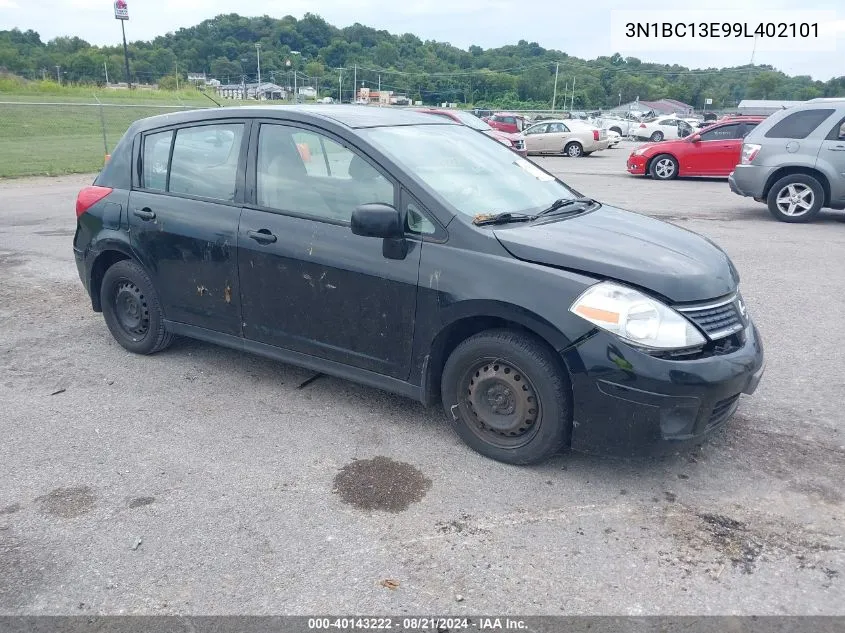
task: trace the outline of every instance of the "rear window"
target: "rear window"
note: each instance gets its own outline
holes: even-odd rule
[[[804,139],[810,134],[825,120],[833,114],[834,109],[809,109],[799,111],[788,115],[783,119],[775,124],[764,136],[767,138]]]

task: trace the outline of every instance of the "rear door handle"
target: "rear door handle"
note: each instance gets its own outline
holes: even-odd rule
[[[267,229],[260,229],[262,230],[255,231],[251,230],[246,233],[252,239],[261,244],[269,244],[277,242],[277,237],[273,234]]]
[[[836,146],[829,147],[827,148],[831,151],[845,151],[845,145],[840,145]]]
[[[146,207],[142,209],[136,209],[132,212],[135,216],[145,221],[155,219],[157,214],[150,209]]]

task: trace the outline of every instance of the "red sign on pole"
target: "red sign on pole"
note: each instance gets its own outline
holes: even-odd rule
[[[115,19],[122,20],[129,20],[128,11],[128,5],[126,0],[115,0],[114,5],[114,9]]]

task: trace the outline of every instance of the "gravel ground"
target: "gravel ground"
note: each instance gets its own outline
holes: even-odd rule
[[[741,272],[743,294],[767,344],[768,371],[754,397],[744,397],[737,415],[725,431],[699,449],[661,458],[618,460],[566,453],[536,468],[511,467],[480,457],[459,443],[440,410],[329,377],[309,383],[310,372],[203,343],[181,340],[165,353],[150,357],[131,356],[112,340],[100,315],[92,313],[71,259],[75,193],[90,177],[0,181],[0,437],[0,614],[300,614],[313,613],[468,614],[845,614],[845,539],[842,484],[845,467],[843,272],[844,215],[827,212],[816,224],[793,226],[772,221],[763,206],[730,193],[724,180],[656,182],[623,173],[629,145],[581,159],[538,159],[585,194],[706,234],[729,252]]]

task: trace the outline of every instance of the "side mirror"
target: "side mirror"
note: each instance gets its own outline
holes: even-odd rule
[[[390,205],[379,203],[362,204],[354,210],[351,217],[351,229],[353,234],[368,237],[392,239],[405,237],[399,210]]]
[[[696,133],[691,136],[690,137],[690,141],[694,143],[697,143],[701,141],[701,135]]]

